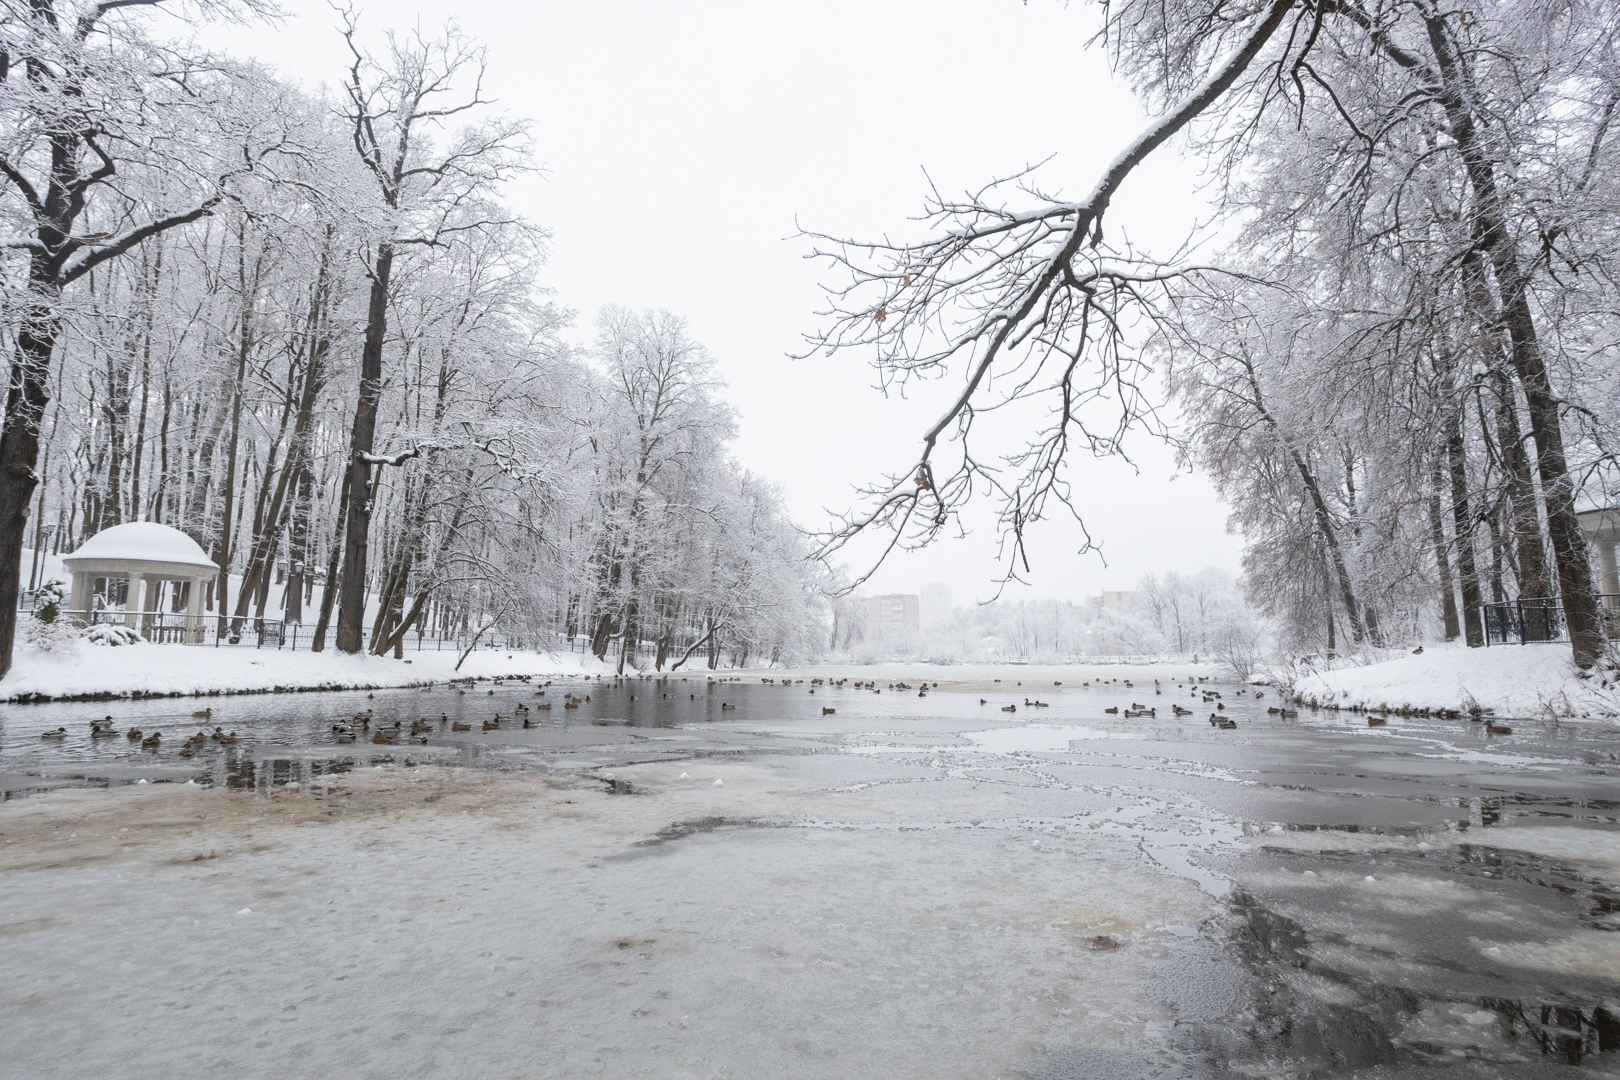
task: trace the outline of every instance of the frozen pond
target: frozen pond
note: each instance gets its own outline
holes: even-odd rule
[[[0,743],[0,890],[9,1055],[0,1075],[79,1076],[186,1074],[412,1076],[1511,1077],[1620,1075],[1620,759],[1612,730],[1519,720],[1502,736],[1466,720],[1267,713],[1280,702],[1233,684],[1137,681],[945,684],[949,669],[919,669],[909,688],[812,685],[687,679],[488,683],[435,689],[4,707]],[[179,757],[186,736],[217,726],[238,736]],[[355,743],[335,742],[332,726],[370,711]],[[123,736],[131,726],[164,735],[153,750]],[[111,715],[118,737],[91,737],[91,721]],[[405,742],[412,722],[427,719],[426,745]],[[394,746],[370,741],[400,724]]]

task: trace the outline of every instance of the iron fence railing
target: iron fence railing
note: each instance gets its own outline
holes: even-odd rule
[[[116,609],[90,610],[62,610],[61,617],[85,627],[100,625],[128,626],[149,642],[263,649],[309,650],[315,635],[315,626],[268,618],[208,614],[200,615],[166,612],[129,612]],[[471,644],[474,636],[470,631],[447,635],[408,631],[403,639],[403,651],[459,651]],[[534,643],[515,638],[495,637],[485,634],[477,642],[479,648],[532,648]],[[373,638],[369,628],[362,631],[362,640],[368,649]],[[328,627],[327,646],[333,643],[335,628]],[[33,608],[21,608],[20,612],[31,612]]]
[[[130,626],[147,642],[279,650],[309,650],[314,638],[314,626],[261,617],[163,612],[137,612],[108,608],[92,611],[62,609],[60,617],[82,626]],[[415,630],[407,632],[402,641],[403,652],[441,651],[459,652],[475,645],[478,651],[516,650],[587,653],[591,651],[591,639],[585,635],[543,634],[537,637],[459,631],[448,635]],[[644,640],[633,645],[631,653],[641,667],[656,660],[658,642]],[[692,641],[683,641],[676,646],[666,645],[667,663],[683,655]],[[615,659],[623,647],[617,639],[609,645],[608,658]],[[373,638],[369,627],[362,632],[364,647],[369,649]],[[19,606],[19,614],[32,614],[35,608],[32,602]],[[333,646],[335,627],[329,627],[325,646]],[[700,650],[687,663],[700,662]]]
[[[1525,644],[1568,640],[1559,599],[1555,597],[1532,597],[1484,605],[1483,609],[1486,644]]]

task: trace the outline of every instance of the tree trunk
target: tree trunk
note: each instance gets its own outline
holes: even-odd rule
[[[305,584],[307,573],[309,522],[312,500],[313,478],[307,462],[307,455],[303,455],[295,483],[288,541],[289,559],[289,575],[284,594],[284,621],[291,624],[301,624],[302,620]]]
[[[359,397],[356,406],[351,441],[351,457],[349,465],[348,502],[337,632],[337,649],[347,653],[358,653],[362,650],[368,544],[371,513],[371,465],[365,458],[374,451],[375,428],[382,383],[382,355],[387,326],[387,301],[394,251],[392,243],[379,244],[371,286],[361,367]]]
[[[1459,620],[1442,514],[1440,493],[1442,481],[1440,461],[1436,456],[1433,466],[1428,507],[1432,539],[1436,560],[1440,594],[1442,599],[1445,640],[1449,642],[1457,639],[1460,634]]]
[[[1464,634],[1466,643],[1470,648],[1484,646],[1482,618],[1482,592],[1477,568],[1474,538],[1474,520],[1470,507],[1464,442],[1460,421],[1454,409],[1443,423],[1452,505],[1453,531],[1456,543],[1457,563],[1462,595]]]
[[[39,428],[49,399],[47,379],[54,342],[61,326],[57,308],[61,291],[52,284],[37,283],[38,271],[31,271],[32,301],[24,311],[25,319],[16,334],[4,419],[0,426],[0,677],[11,667],[19,595],[21,558],[32,496],[39,480],[34,468],[39,458]],[[44,257],[35,255],[32,263],[40,263]]]
[[[340,541],[345,534],[345,521],[349,500],[348,486],[353,473],[345,469],[344,483],[337,506],[337,517],[329,556],[326,580],[311,647],[312,652],[323,651],[336,596],[338,591],[340,571],[340,557],[344,546]]]
[[[250,289],[245,260],[246,224],[239,229],[238,247],[239,281],[242,291],[238,346],[232,386],[230,412],[230,431],[227,449],[220,527],[215,549],[215,560],[219,570],[216,610],[223,618],[228,606],[229,570],[232,557],[233,524],[232,519],[236,489],[236,475],[247,363],[253,347],[256,281]]]

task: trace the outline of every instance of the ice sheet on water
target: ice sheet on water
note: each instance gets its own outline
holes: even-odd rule
[[[1003,847],[1002,832],[737,828],[722,825],[649,849],[634,846],[659,824],[709,815],[710,787],[676,783],[669,767],[656,810],[634,798],[583,803],[574,788],[536,799],[490,781],[478,815],[425,815],[420,791],[397,804],[409,818],[356,814],[315,830],[298,827],[305,792],[262,801],[250,845],[234,847],[226,862],[182,862],[169,855],[86,863],[70,871],[0,875],[0,900],[11,919],[42,928],[10,938],[3,965],[18,999],[35,1003],[4,1016],[18,1074],[41,1075],[51,1061],[72,1060],[84,1075],[116,1075],[133,1060],[149,1075],[182,1075],[199,1059],[240,1076],[347,1075],[358,1059],[379,1076],[642,1074],[994,1076],[1021,1072],[1044,1047],[1083,1046],[1124,1055],[1166,1055],[1177,1007],[1140,991],[1170,957],[1164,925],[1196,927],[1219,910],[1193,887],[1123,861]],[[794,788],[753,769],[716,763],[739,811],[775,813],[785,786],[797,807],[860,810],[861,797]],[[432,769],[355,777],[359,785],[432,784]],[[652,787],[662,774],[640,767],[617,772]],[[49,931],[60,912],[73,911],[73,933]],[[919,799],[912,812],[928,817],[940,809]],[[251,905],[254,918],[220,918]]]
[[[1032,724],[1014,728],[1004,728],[963,732],[961,737],[971,742],[976,749],[987,753],[1008,754],[1023,752],[1060,752],[1069,750],[1074,742],[1116,739],[1138,740],[1143,737],[1140,731],[1122,728],[1104,728],[1081,725],[1053,725]]]

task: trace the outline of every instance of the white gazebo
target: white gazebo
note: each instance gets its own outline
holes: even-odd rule
[[[1577,515],[1584,537],[1596,548],[1599,558],[1599,589],[1604,597],[1604,607],[1612,609],[1620,605],[1620,565],[1617,565],[1616,548],[1620,541],[1620,507],[1608,507],[1581,511]]]
[[[218,568],[195,541],[178,529],[152,522],[134,522],[103,529],[62,560],[72,577],[69,612],[85,614],[85,621],[90,621],[95,579],[128,580],[124,625],[135,630],[142,611],[156,612],[161,583],[168,580],[190,584],[185,623],[188,637],[202,631],[203,596],[205,585],[217,578]],[[143,604],[142,583],[147,585]]]

